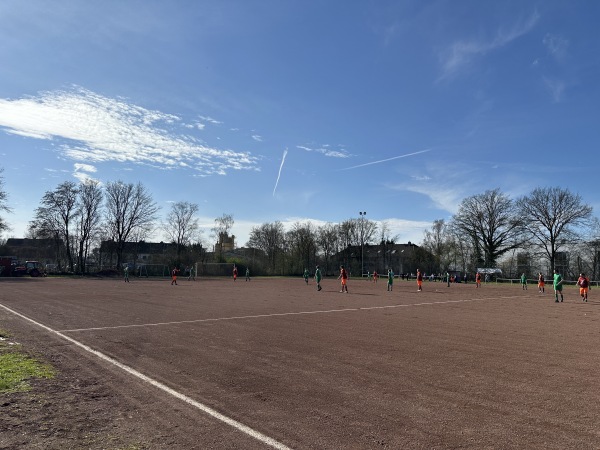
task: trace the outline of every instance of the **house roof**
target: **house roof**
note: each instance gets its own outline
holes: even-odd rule
[[[166,243],[162,242],[158,243],[140,241],[138,242],[125,242],[123,251],[126,253],[151,254],[161,254],[168,250],[176,247],[176,244],[172,243]],[[101,241],[100,252],[109,252],[115,249],[116,245],[116,241]]]

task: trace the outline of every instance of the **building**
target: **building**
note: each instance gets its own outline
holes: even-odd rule
[[[218,259],[222,259],[226,253],[234,251],[235,247],[235,236],[233,235],[229,236],[226,232],[221,232],[218,237],[218,241],[215,245],[214,251],[215,255]]]
[[[364,276],[367,272],[372,273],[376,271],[380,274],[385,274],[390,267],[396,275],[407,274],[415,274],[417,267],[426,272],[430,271],[430,265],[429,260],[431,255],[422,248],[410,242],[405,244],[387,243],[375,244],[366,244],[363,246],[350,246],[334,255],[331,260],[335,264],[343,264],[350,270],[351,274],[359,275],[364,268]]]
[[[5,243],[6,252],[20,261],[32,260],[39,261],[45,264],[57,264],[64,250],[63,239],[40,239],[18,238],[9,238]]]

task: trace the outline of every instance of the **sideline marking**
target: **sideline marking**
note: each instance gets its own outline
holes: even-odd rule
[[[460,300],[453,300],[434,302],[426,302],[411,304],[389,305],[367,307],[349,308],[330,310],[321,310],[293,312],[277,313],[227,317],[165,322],[141,324],[135,324],[112,326],[59,330],[63,333],[104,330],[143,327],[149,327],[175,325],[208,322],[212,322],[261,318],[300,315],[323,314],[345,312],[351,312],[409,307],[420,306],[426,306],[444,304],[470,302],[499,299],[525,298],[521,296],[507,296],[503,297],[476,298]]]
[[[80,342],[26,316],[0,303],[0,307],[19,317],[23,318],[39,327],[68,341],[97,357],[117,367],[147,383],[193,406],[216,419],[278,450],[292,450],[292,449],[277,441],[255,430],[244,424],[222,414],[212,408],[176,391],[175,390],[128,366]]]

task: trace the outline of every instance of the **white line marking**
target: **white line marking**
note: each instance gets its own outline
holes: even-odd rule
[[[454,300],[435,302],[427,302],[411,304],[389,305],[367,307],[349,308],[330,310],[321,310],[293,312],[263,314],[243,316],[237,316],[179,321],[141,324],[133,324],[113,326],[84,328],[60,330],[59,332],[66,333],[72,332],[95,331],[114,329],[163,326],[209,322],[252,319],[274,317],[301,315],[337,313],[344,312],[352,312],[383,309],[388,309],[408,307],[437,305],[444,304],[469,302],[498,299],[502,299],[523,298],[520,296],[504,297],[478,298],[459,300]]]
[[[193,406],[216,419],[276,449],[285,450],[291,450],[290,448],[279,442],[237,421],[222,414],[208,406],[194,400],[126,365],[78,341],[11,309],[0,303],[0,307],[19,317],[24,319],[47,331],[56,335],[72,343],[99,358],[117,367],[147,383]]]

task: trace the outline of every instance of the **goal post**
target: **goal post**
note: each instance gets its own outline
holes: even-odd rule
[[[140,277],[168,277],[170,274],[170,270],[168,266],[163,264],[139,264],[135,270],[134,275]]]
[[[219,276],[217,277],[226,276],[232,276],[233,267],[233,263],[210,263],[196,262],[196,275],[200,277],[205,276]]]

